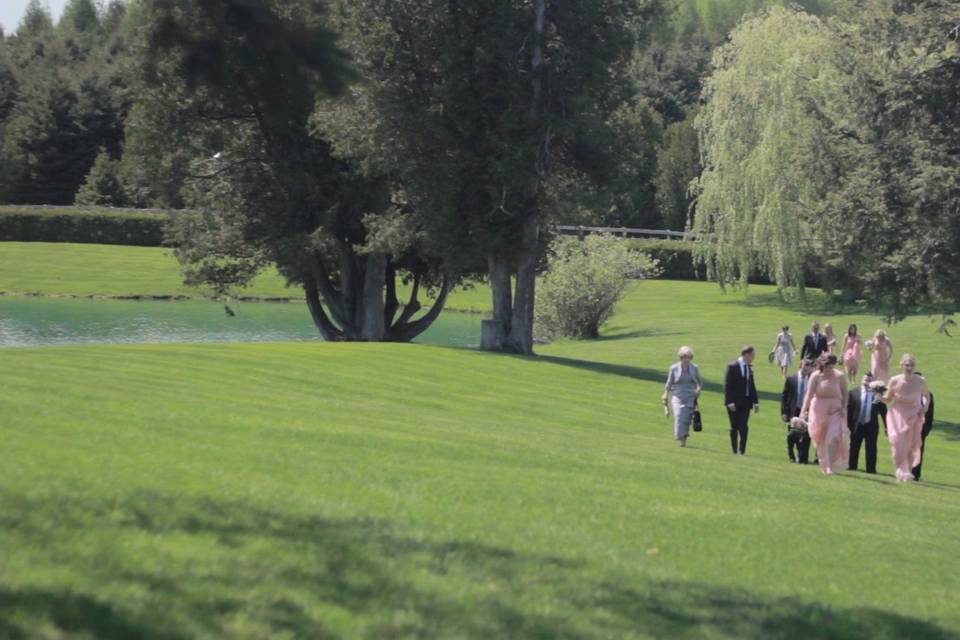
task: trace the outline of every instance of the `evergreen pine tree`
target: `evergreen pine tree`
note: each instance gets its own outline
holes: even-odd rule
[[[52,31],[53,27],[53,22],[48,8],[38,0],[30,0],[25,12],[24,16],[19,25],[17,31],[17,35],[21,38],[34,36]]]
[[[112,159],[105,149],[101,148],[91,169],[76,195],[74,204],[79,205],[113,206],[114,207],[127,206],[128,204],[124,189],[118,176],[118,162]]]

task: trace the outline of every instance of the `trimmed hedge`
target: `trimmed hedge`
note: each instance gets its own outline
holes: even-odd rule
[[[658,277],[665,279],[690,280],[705,280],[705,268],[694,265],[692,243],[678,240],[645,240],[635,239],[630,241],[632,248],[646,253],[658,261],[662,272]]]
[[[87,243],[157,247],[164,243],[164,227],[169,217],[169,212],[154,210],[9,205],[0,207],[0,241]]]

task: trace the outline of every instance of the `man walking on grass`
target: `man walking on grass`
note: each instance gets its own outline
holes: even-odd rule
[[[759,401],[752,370],[752,365],[755,355],[755,349],[751,346],[747,346],[742,349],[740,358],[728,365],[725,380],[725,402],[731,426],[730,435],[732,449],[734,454],[745,455],[748,433],[748,426],[751,408],[754,412],[759,412]]]

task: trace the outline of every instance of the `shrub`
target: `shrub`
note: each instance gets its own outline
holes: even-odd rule
[[[87,208],[14,206],[0,206],[0,241],[93,243],[141,246],[161,246],[164,239],[164,227],[169,218],[169,213],[157,211],[122,210]]]
[[[549,266],[537,289],[536,318],[538,336],[549,338],[562,336],[571,337],[596,338],[599,334],[599,327],[612,315],[615,306],[622,296],[629,280],[654,276],[658,271],[657,262],[643,253],[631,249],[631,243],[608,235],[588,235],[582,241],[574,237],[560,236],[551,245]]]
[[[690,280],[703,280],[705,276],[705,269],[696,266],[694,262],[692,242],[674,240],[630,240],[630,245],[633,250],[642,252],[657,261],[660,270],[659,277],[667,279]]]

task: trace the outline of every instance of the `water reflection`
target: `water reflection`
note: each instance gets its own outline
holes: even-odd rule
[[[0,297],[0,347],[18,347],[65,344],[132,343],[262,342],[271,341],[321,341],[304,304],[297,303],[240,303],[232,306],[237,315],[229,317],[219,303],[199,301],[133,301]],[[475,348],[479,340],[481,315],[446,312],[416,342],[427,344]]]

